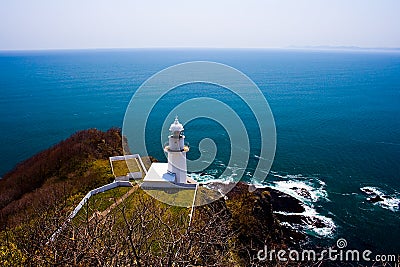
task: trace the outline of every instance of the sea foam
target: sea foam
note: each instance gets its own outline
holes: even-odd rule
[[[388,194],[382,189],[378,187],[372,186],[364,186],[366,187],[361,187],[360,190],[367,195],[367,200],[370,201],[374,198],[377,197],[382,200],[374,202],[374,205],[377,205],[385,209],[387,209],[391,211],[396,212],[400,211],[400,195],[397,191],[393,194]]]

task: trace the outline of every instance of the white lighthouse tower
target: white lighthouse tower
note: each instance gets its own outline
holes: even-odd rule
[[[181,123],[180,124],[177,116],[174,121],[171,125],[169,129],[171,133],[168,138],[169,140],[168,145],[166,145],[164,149],[168,154],[168,173],[169,173],[175,176],[175,183],[183,184],[187,183],[187,173],[186,154],[189,150],[189,147],[184,144],[185,137],[183,133],[184,129]]]
[[[165,188],[193,189],[197,187],[197,182],[189,177],[187,175],[186,153],[189,151],[189,147],[185,143],[185,137],[183,133],[184,128],[176,116],[174,121],[169,128],[170,134],[168,138],[168,144],[165,144],[164,151],[168,153],[168,163],[155,162],[151,164],[150,168],[145,176],[141,185],[142,188],[150,189]]]

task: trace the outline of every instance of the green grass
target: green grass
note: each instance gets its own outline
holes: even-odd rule
[[[143,204],[141,203],[147,203],[151,205],[155,209],[165,209],[164,217],[168,217],[170,222],[175,221],[180,226],[187,225],[190,211],[190,208],[177,206],[172,206],[160,201],[156,200],[151,194],[160,194],[164,196],[166,195],[172,199],[180,197],[185,198],[191,197],[190,203],[192,203],[193,199],[194,190],[181,190],[177,193],[170,194],[161,190],[145,190],[138,188],[135,192],[122,202],[126,209],[128,213],[136,209],[140,209]]]
[[[101,212],[105,210],[114,203],[132,188],[130,187],[118,187],[113,189],[94,195],[90,198],[86,205],[83,206],[74,219],[75,221],[86,220],[87,216],[90,218],[95,212]]]
[[[195,205],[197,206],[201,206],[215,201],[221,198],[223,196],[218,191],[212,190],[202,186],[199,186],[197,191],[196,196]]]
[[[90,198],[90,199],[93,203],[94,204],[96,209],[101,212],[105,210],[116,201],[120,198],[132,188],[130,187],[119,187],[112,189],[95,195]]]
[[[113,161],[111,162],[113,169],[115,178],[116,177],[125,176],[130,172],[142,172],[143,175],[144,173],[137,159],[135,158],[130,158],[132,159],[123,160],[119,160]],[[141,157],[143,163],[147,170],[150,168],[152,162],[151,161],[149,157]]]
[[[151,196],[160,201],[168,204],[174,206],[186,207],[190,207],[192,206],[195,190],[193,189],[152,189],[146,190],[148,189],[144,190]]]
[[[134,158],[131,159],[123,160],[112,161],[111,164],[112,164],[115,177],[125,176],[130,172],[140,172],[141,170],[138,165],[137,160]]]

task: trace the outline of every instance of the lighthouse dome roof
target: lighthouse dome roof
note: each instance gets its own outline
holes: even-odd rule
[[[169,131],[174,132],[178,131],[182,131],[184,130],[183,126],[179,121],[177,116],[174,121],[174,123],[172,123],[169,129]]]

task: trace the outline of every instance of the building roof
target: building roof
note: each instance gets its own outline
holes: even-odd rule
[[[171,174],[167,172],[168,168],[168,163],[152,163],[152,164],[145,177],[143,181],[144,182],[148,181],[151,182],[175,182],[175,175]]]
[[[183,131],[184,129],[182,124],[180,123],[179,123],[177,115],[174,121],[174,123],[172,123],[169,129],[169,131],[174,132],[179,131]]]

